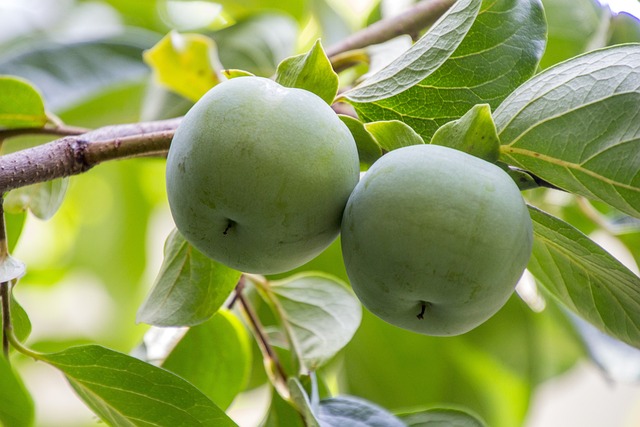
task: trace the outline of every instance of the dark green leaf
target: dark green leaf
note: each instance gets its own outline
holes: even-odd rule
[[[5,214],[6,232],[8,241],[9,251],[11,253],[13,252],[18,242],[24,226],[27,217],[27,213],[23,211],[16,213],[10,213],[5,210]]]
[[[122,37],[66,44],[41,43],[0,58],[0,74],[11,74],[23,77],[33,82],[41,91],[49,110],[56,111],[64,110],[116,85],[121,85],[142,80],[148,75],[148,69],[142,62],[142,50],[153,44],[156,36],[143,32],[131,32]]]
[[[530,206],[529,212],[533,221],[534,239],[533,253],[528,268],[536,278],[550,293],[567,307],[603,331],[635,347],[640,347],[640,278],[630,271],[612,256],[579,231],[563,221]]]
[[[424,144],[423,140],[409,125],[397,120],[379,121],[367,123],[363,126],[369,132],[379,146],[385,151],[389,151],[406,146]]]
[[[34,405],[31,397],[20,378],[11,367],[6,358],[0,354],[0,425],[7,427],[28,427],[34,425]]]
[[[405,427],[405,424],[399,419],[379,406],[365,400],[351,396],[340,396],[334,398],[326,399],[321,401],[319,406],[318,417],[323,427],[340,427],[344,426],[355,427]]]
[[[487,104],[480,104],[475,106],[459,119],[447,123],[438,129],[432,138],[431,143],[450,147],[470,154],[492,163],[497,162],[500,152],[500,143],[497,133],[496,128],[491,115],[491,107]]]
[[[47,121],[43,101],[37,90],[28,82],[22,79],[10,76],[0,76],[0,129],[6,129],[28,127],[42,127]]]
[[[405,423],[407,427],[440,427],[444,426],[449,427],[486,427],[486,424],[480,420],[477,416],[472,414],[465,410],[450,408],[434,408],[419,412],[408,413],[400,415],[401,420]]]
[[[22,187],[9,192],[5,200],[5,208],[10,212],[15,213],[29,209],[37,218],[44,220],[50,219],[58,210],[64,200],[68,186],[69,178],[60,178],[53,180]]]
[[[209,426],[214,427],[235,426],[234,422],[219,408],[191,384],[166,370],[151,365],[129,356],[98,346],[91,345],[74,347],[58,353],[42,355],[40,359],[62,371],[80,398],[106,423],[116,426]]]
[[[464,39],[476,18],[482,2],[481,0],[459,0],[451,7],[439,21],[435,23],[427,33],[407,51],[383,69],[368,78],[359,85],[344,94],[348,100],[358,103],[368,103],[392,97],[412,87],[426,78],[448,60]]]
[[[31,332],[32,327],[28,315],[21,305],[17,302],[12,292],[10,303],[10,307],[12,326],[15,334],[19,341],[23,342],[27,339]]]
[[[640,123],[640,44],[629,44],[592,52],[549,68],[520,87],[495,111],[494,117],[500,138],[502,161],[529,171],[560,188],[591,198],[603,201],[633,216],[640,217]]]
[[[485,0],[479,13],[465,37],[454,52],[425,78],[418,80],[409,88],[389,98],[381,99],[372,91],[374,100],[365,99],[351,100],[363,121],[400,120],[408,124],[428,142],[438,128],[447,122],[461,117],[476,104],[487,103],[494,109],[515,89],[534,74],[544,47],[546,28],[542,7],[539,0]],[[445,17],[432,31],[447,21]],[[465,2],[458,2],[460,8]],[[441,42],[436,38],[436,44]]]
[[[172,351],[161,366],[175,373],[193,384],[221,408],[227,408],[238,393],[242,391],[248,379],[251,363],[251,352],[248,334],[240,321],[228,311],[220,310],[207,322],[191,328]]]
[[[286,15],[274,13],[264,13],[247,18],[230,27],[211,35],[218,45],[220,61],[224,67],[245,70],[259,76],[270,77],[276,72],[277,66],[282,60],[294,54],[295,52],[298,29],[296,22]]]
[[[339,115],[339,118],[346,124],[355,140],[358,151],[359,160],[361,164],[361,168],[366,169],[382,156],[382,150],[373,137],[367,130],[362,122],[352,117],[345,115]]]
[[[284,60],[278,65],[276,77],[276,81],[285,87],[300,88],[314,93],[324,100],[327,104],[331,105],[334,99],[338,89],[338,76],[333,69],[331,63],[327,57],[319,40],[317,40],[309,52],[291,57]]]
[[[210,259],[188,243],[178,231],[174,230],[169,236],[165,244],[164,260],[152,291],[138,311],[137,321],[160,326],[192,326],[203,322],[210,318],[222,305],[230,294],[239,280],[241,273]]]
[[[314,370],[326,363],[351,340],[360,323],[362,314],[361,304],[349,288],[337,278],[321,273],[307,273],[293,276],[285,280],[272,282],[268,292],[273,295],[282,320],[292,341],[292,344],[304,371]]]

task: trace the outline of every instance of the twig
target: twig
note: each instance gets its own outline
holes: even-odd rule
[[[46,126],[39,128],[21,128],[0,130],[0,140],[23,135],[54,135],[63,136],[80,135],[88,132],[91,130],[89,129],[71,126],[62,125],[58,126]]]
[[[394,17],[379,21],[355,33],[336,44],[327,48],[326,53],[328,57],[332,58],[344,52],[369,46],[374,44],[378,44],[404,34],[414,35],[423,29],[433,24],[454,4],[456,0],[423,0],[408,10]]]
[[[174,132],[182,118],[168,120],[109,126],[75,136],[68,136],[42,145],[5,155],[0,157],[0,194],[16,188],[84,172],[103,161],[150,155],[156,156],[165,154],[169,147]]]

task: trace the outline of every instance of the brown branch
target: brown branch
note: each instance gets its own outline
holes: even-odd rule
[[[168,149],[174,132],[180,122],[181,118],[160,121],[108,126],[76,136],[69,136],[38,146],[2,156],[0,156],[0,194],[19,187],[82,173],[103,161],[141,156],[164,155]]]
[[[336,44],[327,48],[326,53],[328,57],[332,58],[344,52],[369,46],[387,41],[401,35],[408,34],[413,36],[434,23],[454,4],[456,0],[423,0],[404,12],[394,17],[379,21],[355,33]]]

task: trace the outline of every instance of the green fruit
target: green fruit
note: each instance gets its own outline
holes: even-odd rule
[[[373,314],[394,325],[420,333],[445,336],[465,333],[488,319],[506,303],[526,266],[532,250],[532,223],[522,196],[512,179],[499,167],[460,151],[436,145],[416,145],[395,150],[383,156],[372,166],[353,191],[345,210],[342,225],[342,244],[344,260],[353,289],[362,302]]]
[[[359,177],[359,162],[355,143],[349,131],[329,106],[317,96],[304,90],[284,87],[268,79],[256,77],[240,77],[217,85],[198,101],[184,118],[174,136],[167,159],[167,190],[170,207],[177,228],[191,244],[211,258],[241,271],[265,274],[288,271],[315,257],[337,237],[345,204]]]

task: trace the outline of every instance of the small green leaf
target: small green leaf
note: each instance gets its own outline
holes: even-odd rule
[[[349,129],[356,143],[361,169],[366,169],[376,161],[382,154],[381,148],[371,134],[367,130],[362,122],[352,117],[345,115],[339,115],[339,117]]]
[[[276,390],[272,389],[271,394],[271,403],[267,415],[260,425],[260,427],[279,427],[283,426],[292,427],[306,427],[299,412],[289,403],[282,398],[277,392]]]
[[[334,277],[321,273],[302,273],[280,281],[271,282],[269,289],[292,343],[301,365],[301,370],[307,371],[315,370],[327,362],[351,340],[361,321],[362,311],[360,302],[346,285]]]
[[[31,332],[32,327],[28,315],[21,305],[17,302],[12,292],[10,302],[10,307],[12,326],[15,334],[19,341],[23,342],[27,339]]]
[[[8,239],[9,252],[13,253],[21,235],[26,219],[27,215],[25,211],[15,212],[17,213],[8,212],[5,205],[5,218],[7,239]]]
[[[407,427],[438,427],[442,426],[453,427],[486,427],[486,424],[475,415],[466,410],[455,408],[433,408],[418,412],[405,413],[398,416],[404,422]]]
[[[457,120],[449,122],[438,129],[431,140],[432,144],[447,146],[462,151],[480,158],[492,163],[497,162],[500,152],[500,143],[491,113],[491,107],[487,104],[479,104],[470,109],[464,116]]]
[[[406,146],[424,144],[424,140],[409,125],[397,120],[392,120],[388,121],[382,121],[372,122],[364,124],[365,129],[370,133],[378,145],[385,151],[389,151]]]
[[[254,76],[255,75],[247,71],[235,69],[227,69],[222,71],[223,75],[228,79],[230,79],[240,77]]]
[[[630,215],[640,217],[640,132],[640,44],[628,44],[599,50],[571,59],[544,71],[521,86],[495,110],[494,117],[501,142],[501,159],[509,164],[531,172],[537,176],[565,190],[607,203]]]
[[[232,314],[225,310],[220,310],[209,320],[202,324],[191,328],[172,351],[162,365],[162,367],[180,376],[193,384],[221,408],[225,409],[229,406],[237,394],[242,391],[248,379],[251,366],[251,353],[249,337],[242,323]]]
[[[210,259],[188,243],[178,231],[174,230],[169,236],[165,244],[163,264],[150,294],[138,311],[137,321],[159,326],[192,326],[203,322],[210,318],[222,305],[228,297],[240,278],[241,273]]]
[[[318,39],[308,53],[291,57],[282,61],[277,68],[276,81],[285,87],[300,88],[314,93],[330,105],[332,104],[338,89],[338,76],[333,69],[331,63],[326,55],[322,46]]]
[[[106,423],[117,426],[150,426],[154,425],[223,427],[236,425],[226,414],[190,383],[170,372],[149,364],[127,355],[95,345],[73,347],[58,353],[40,355],[39,359],[62,371],[80,398]]]
[[[322,400],[319,407],[318,418],[321,422],[323,427],[339,427],[343,426],[358,427],[406,427],[402,421],[381,407],[363,399],[350,396],[340,396],[338,397]]]
[[[146,51],[143,56],[146,63],[151,66],[156,80],[168,88],[190,100],[196,101],[210,89],[222,80],[220,72],[222,67],[219,63],[215,41],[201,34],[183,34],[173,31],[160,40],[153,48]]]
[[[47,121],[43,100],[39,92],[28,82],[20,78],[9,76],[0,76],[0,129],[25,128],[38,128],[44,126]]]
[[[529,210],[533,222],[534,242],[532,255],[528,267],[539,283],[567,307],[603,331],[633,346],[640,348],[640,278],[624,266],[616,259],[582,233],[565,222],[531,206]]]
[[[298,379],[294,377],[290,377],[288,380],[288,386],[291,397],[291,400],[304,420],[307,427],[321,427],[321,426],[315,414],[308,396],[304,388]]]
[[[68,187],[69,178],[62,178],[15,189],[7,194],[4,205],[8,212],[15,213],[29,209],[37,218],[44,220],[48,220],[55,214],[62,204]]]
[[[392,97],[419,83],[436,70],[453,54],[467,34],[480,10],[481,0],[459,0],[434,24],[426,34],[407,51],[386,67],[368,78],[359,85],[344,94],[347,99],[359,103],[367,103]]]
[[[20,378],[12,368],[6,358],[0,355],[0,425],[7,427],[28,427],[34,424],[35,411],[33,401],[28,391]]]

